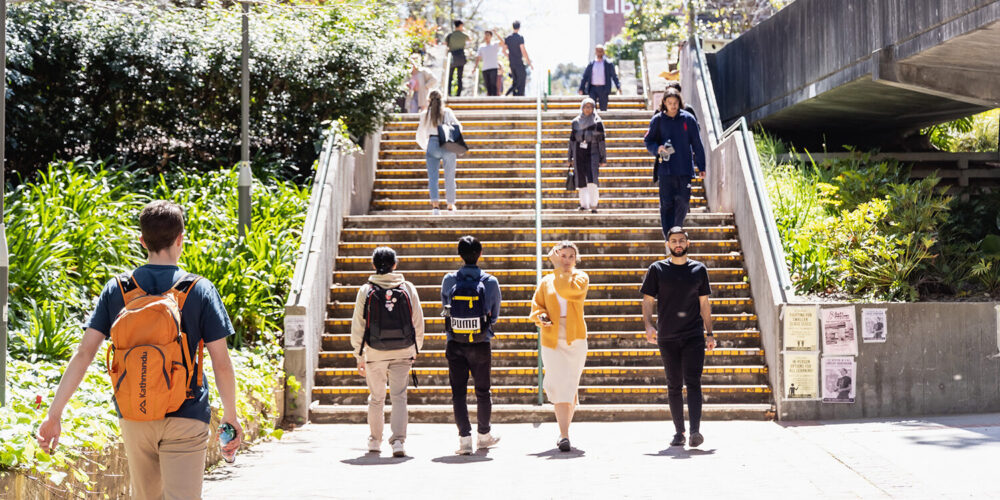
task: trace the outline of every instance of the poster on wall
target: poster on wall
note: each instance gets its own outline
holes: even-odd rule
[[[822,360],[822,393],[823,401],[827,403],[855,403],[856,373],[856,363],[854,357],[842,356],[828,357],[824,356]]]
[[[819,383],[819,353],[809,353],[786,352],[784,356],[784,395],[786,400],[820,400]]]
[[[788,306],[783,309],[783,325],[784,334],[783,339],[785,351],[818,351],[819,336],[818,307],[810,305],[811,306]]]
[[[857,355],[857,340],[855,309],[852,305],[844,307],[821,309],[821,318],[824,355],[838,356],[843,355]]]
[[[864,343],[882,343],[886,342],[887,328],[886,313],[887,309],[878,309],[862,308],[862,338]]]

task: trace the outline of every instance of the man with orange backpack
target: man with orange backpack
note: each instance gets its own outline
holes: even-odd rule
[[[224,457],[233,455],[240,445],[244,433],[237,418],[235,373],[228,353],[227,337],[235,332],[217,290],[209,281],[180,269],[177,264],[184,244],[184,217],[181,207],[168,201],[154,201],[146,205],[139,216],[140,242],[148,252],[148,264],[114,278],[106,285],[89,320],[81,344],[65,370],[46,418],[38,429],[38,441],[43,450],[51,454],[59,443],[61,413],[80,383],[104,340],[110,339],[106,364],[114,389],[114,403],[118,413],[130,474],[133,498],[200,499],[211,415],[203,369],[203,348],[208,349],[224,411],[221,423],[233,426],[236,437],[223,447]]]

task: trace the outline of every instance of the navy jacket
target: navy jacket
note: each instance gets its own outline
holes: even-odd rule
[[[491,325],[495,325],[499,317],[501,304],[501,294],[498,280],[491,275],[484,283],[485,305],[485,310],[489,314]],[[448,299],[447,295],[456,282],[458,277],[463,277],[468,276],[480,279],[483,273],[479,267],[474,265],[465,265],[457,271],[446,275],[443,280],[441,290],[442,305],[448,304]],[[494,335],[492,330],[488,338],[492,339]],[[451,335],[448,333],[448,340],[451,340]]]
[[[613,64],[604,57],[603,62],[605,66],[605,79],[606,85],[607,87],[612,81],[620,93],[621,86]],[[592,75],[592,71],[593,65],[597,62],[596,60],[589,63],[583,75],[579,90],[585,94],[589,93],[589,89]]]
[[[699,169],[706,172],[705,152],[701,141],[698,124],[694,117],[681,109],[676,116],[672,118],[666,114],[658,112],[652,118],[644,140],[647,150],[658,158],[657,174],[664,175],[694,177],[693,163],[696,163]],[[659,162],[657,149],[669,140],[675,151],[666,163]]]

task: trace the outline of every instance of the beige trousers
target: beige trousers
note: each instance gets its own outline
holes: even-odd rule
[[[413,362],[411,358],[379,361],[370,361],[366,363],[366,379],[370,393],[368,408],[368,420],[371,436],[381,443],[384,426],[384,404],[386,396],[386,387],[387,381],[389,386],[389,394],[392,406],[390,424],[392,435],[389,440],[390,445],[396,441],[405,441],[407,422],[407,391],[408,375]]]
[[[132,498],[140,500],[181,500],[200,499],[207,452],[208,424],[196,419],[170,417],[162,420],[142,422],[119,419],[129,470],[132,489]]]

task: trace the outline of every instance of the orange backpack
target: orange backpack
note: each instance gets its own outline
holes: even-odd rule
[[[178,410],[186,398],[194,397],[189,388],[196,369],[198,385],[202,384],[203,341],[198,344],[198,365],[193,367],[186,333],[181,331],[181,312],[189,292],[200,277],[193,274],[187,274],[175,283],[166,293],[159,295],[148,294],[140,288],[132,276],[128,273],[118,276],[117,281],[124,298],[124,305],[111,327],[111,343],[107,349],[106,363],[113,387],[116,405],[124,420],[150,421],[163,419],[166,414]]]

